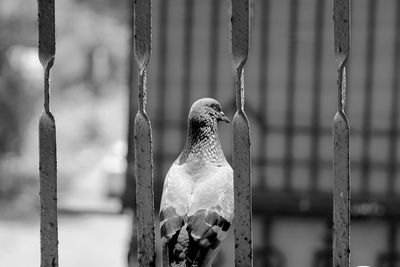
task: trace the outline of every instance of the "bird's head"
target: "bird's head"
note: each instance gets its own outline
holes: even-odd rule
[[[189,120],[197,120],[214,122],[223,121],[229,123],[230,121],[224,113],[222,112],[220,103],[216,100],[212,98],[202,98],[193,103],[189,113]]]

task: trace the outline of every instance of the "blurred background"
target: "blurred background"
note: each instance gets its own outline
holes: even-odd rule
[[[332,0],[252,0],[251,5],[251,46],[245,73],[246,111],[250,121],[252,142],[253,218],[255,266],[319,267],[331,266],[332,196],[332,120],[336,111],[337,91],[336,81],[337,73],[333,50]],[[51,77],[51,108],[56,121],[57,133],[59,228],[59,261],[61,266],[126,266],[128,250],[135,248],[134,224],[132,208],[134,204],[134,178],[132,174],[132,163],[126,164],[129,112],[136,113],[136,91],[130,96],[128,87],[137,88],[136,66],[132,63],[131,1],[87,0],[56,0],[56,58]],[[400,2],[395,0],[352,0],[352,47],[348,73],[347,112],[351,127],[352,206],[351,247],[352,266],[365,265],[394,267],[400,264],[398,251],[400,206],[399,78],[400,72]],[[156,208],[160,200],[161,187],[166,171],[182,149],[186,133],[186,117],[192,102],[201,97],[215,97],[220,101],[226,114],[232,118],[235,110],[229,32],[229,16],[227,0],[153,0],[153,41],[151,58],[148,68],[148,112],[153,125]],[[43,72],[37,56],[37,6],[35,1],[1,0],[0,5],[0,266],[39,265],[40,253],[39,235],[38,122],[43,103]],[[231,232],[215,266],[233,266],[233,238]],[[231,158],[231,125],[220,124],[220,135],[227,158]]]

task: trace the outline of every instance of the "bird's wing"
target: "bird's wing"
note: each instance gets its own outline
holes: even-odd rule
[[[205,266],[209,266],[217,252],[221,241],[225,239],[228,230],[233,219],[234,213],[233,186],[233,173],[232,168],[228,165],[223,166],[208,170],[197,180],[190,203],[187,224],[187,230],[194,241],[189,246],[188,257],[192,262],[197,263],[199,267]]]
[[[193,192],[190,200],[188,214],[187,216],[190,217],[199,211],[199,210],[208,209],[215,211],[222,217],[229,222],[232,222],[234,213],[233,184],[233,170],[228,164],[217,167],[209,168],[194,176],[194,183]]]
[[[163,246],[164,255],[171,266],[184,266],[186,258],[186,252],[188,244],[188,234],[184,225],[188,209],[188,205],[193,185],[190,176],[185,169],[183,165],[180,165],[175,162],[170,168],[165,178],[160,208],[160,222],[161,238]]]
[[[170,168],[165,178],[160,208],[160,217],[161,237],[169,239],[183,226],[183,219],[188,211],[188,207],[192,186],[193,186],[189,176],[182,165],[174,163]]]

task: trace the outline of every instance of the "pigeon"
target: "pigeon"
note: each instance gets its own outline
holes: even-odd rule
[[[160,230],[164,256],[168,255],[164,262],[171,267],[209,267],[217,253],[221,243],[225,238],[234,216],[233,171],[230,165],[225,158],[218,135],[217,122],[222,121],[229,123],[230,121],[221,110],[221,106],[217,100],[210,98],[202,98],[193,103],[188,116],[188,130],[186,143],[183,150],[167,172],[164,183],[160,209]]]

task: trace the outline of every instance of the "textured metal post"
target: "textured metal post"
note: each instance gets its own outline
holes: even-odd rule
[[[244,66],[246,62],[248,54],[249,36],[249,0],[232,0],[231,35],[231,49],[235,73],[235,79],[234,86],[236,97],[236,106],[237,110],[233,119],[233,158],[234,180],[235,202],[235,217],[234,221],[235,235],[235,266],[240,267],[253,266],[252,233],[251,229],[252,213],[252,201],[250,171],[250,142],[249,125],[247,117],[244,111]]]
[[[39,54],[39,58],[44,70],[44,110],[39,121],[39,158],[40,180],[40,209],[41,215],[40,219],[41,261],[41,267],[54,267],[58,266],[58,235],[57,212],[57,183],[56,148],[56,134],[54,118],[50,111],[49,102],[49,84],[50,70],[54,62],[55,52],[55,5],[54,0],[38,0],[39,47],[38,45]]]
[[[128,23],[130,32],[128,53],[129,57],[128,64],[128,115],[127,142],[127,147],[126,162],[127,164],[125,180],[125,189],[123,199],[123,208],[127,208],[135,209],[136,199],[135,162],[134,132],[135,118],[135,112],[137,109],[136,89],[137,81],[137,68],[134,49],[134,2],[131,0],[127,0],[127,4],[129,16],[129,21]],[[135,213],[132,217],[131,226],[131,238],[130,238],[127,258],[128,262],[128,266],[136,266],[137,258],[137,222]]]
[[[135,151],[136,199],[138,254],[138,261],[139,265],[144,267],[155,266],[155,249],[154,204],[153,179],[152,139],[151,126],[150,121],[146,113],[146,67],[150,58],[151,50],[151,0],[135,0],[134,12],[135,52],[136,60],[139,67],[139,109],[135,119],[135,133],[134,137]]]
[[[349,55],[350,45],[350,31],[349,27],[350,23],[349,18],[350,5],[349,0],[334,0],[334,45],[335,55],[338,65],[338,78],[337,85],[338,93],[337,112],[334,118],[333,125],[334,152],[333,169],[334,178],[333,187],[333,213],[334,231],[333,264],[334,267],[350,267],[350,173],[349,150],[349,126],[347,118],[344,111],[346,96],[346,63]]]

